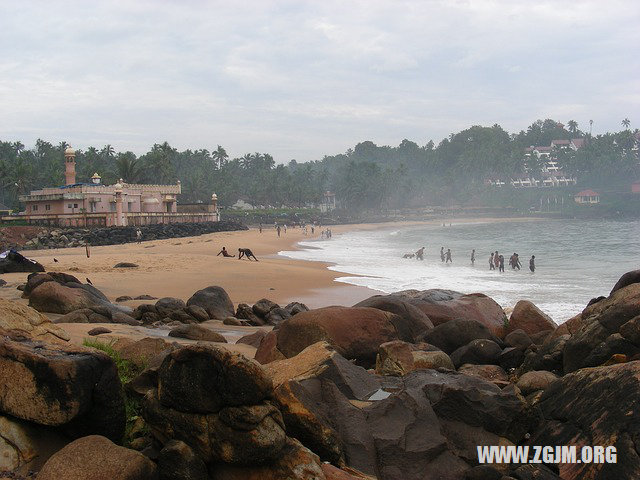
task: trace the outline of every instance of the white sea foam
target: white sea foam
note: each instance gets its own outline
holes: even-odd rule
[[[639,267],[640,221],[549,221],[536,222],[490,223],[480,222],[442,226],[424,225],[392,230],[385,228],[334,235],[332,239],[300,242],[301,250],[280,252],[284,256],[298,259],[331,262],[330,270],[346,274],[336,279],[344,283],[363,286],[389,293],[409,289],[445,288],[466,293],[483,292],[505,307],[513,307],[520,298],[530,300],[560,323],[581,311],[592,297],[606,295],[622,273]],[[488,266],[489,253],[496,250],[505,256],[505,272],[489,271]],[[512,270],[508,265],[508,258],[514,251],[519,253],[523,270]],[[404,253],[412,253],[422,246],[426,246],[424,261],[401,258]],[[442,264],[439,252],[441,246],[452,249],[453,264]],[[536,272],[529,272],[528,262],[532,254],[536,255]],[[473,248],[477,250],[475,266],[471,266],[470,255]]]

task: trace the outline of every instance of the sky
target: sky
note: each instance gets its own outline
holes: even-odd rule
[[[634,129],[640,127],[640,2],[635,0],[559,1],[509,0],[438,1],[380,0],[353,1],[337,0],[151,1],[36,1],[0,2],[0,141],[21,141],[30,149],[38,138],[55,143],[66,141],[78,149],[109,144],[117,150],[144,154],[155,143],[167,141],[179,150],[224,147],[232,158],[251,152],[271,153],[278,163],[315,160],[344,151],[367,139],[379,145],[397,145],[405,138],[424,146],[473,125],[499,124],[509,132],[520,132],[537,119],[576,120],[583,131],[593,119],[593,134],[621,130],[621,119],[628,117]]]

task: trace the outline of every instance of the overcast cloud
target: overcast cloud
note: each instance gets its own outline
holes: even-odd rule
[[[397,146],[405,137],[422,145],[467,127],[498,123],[511,132],[522,130],[537,119],[576,120],[584,130],[592,118],[594,133],[621,129],[620,121],[627,116],[635,127],[640,127],[640,1],[600,1],[351,1],[323,0],[313,1],[175,2],[130,0],[119,2],[3,1],[0,7],[0,140],[20,140],[30,148],[38,137],[55,143],[64,140],[79,148],[112,144],[116,150],[143,153],[164,140],[181,150],[224,146],[232,157],[255,151],[271,153],[277,162],[319,160],[323,155],[341,153],[363,140]]]

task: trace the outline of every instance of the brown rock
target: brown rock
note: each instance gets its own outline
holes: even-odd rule
[[[222,464],[214,465],[210,470],[211,477],[219,480],[326,480],[320,460],[317,456],[294,439],[288,438],[279,458],[269,465],[241,467]]]
[[[111,333],[113,332],[109,329],[105,327],[98,327],[92,329],[87,332],[88,335],[92,336],[96,336],[102,334],[106,334]]]
[[[149,365],[153,358],[172,348],[171,344],[163,339],[158,337],[148,337],[137,341],[129,342],[116,343],[112,346],[119,353],[122,358],[131,362],[139,367],[143,367]]]
[[[237,340],[236,344],[247,344],[257,348],[261,345],[260,344],[268,332],[264,330],[258,330],[251,334],[244,336]]]
[[[45,316],[34,309],[14,301],[0,299],[0,328],[7,330],[12,330],[17,331],[24,335],[36,340],[41,340],[49,342],[67,342],[70,338],[67,332],[54,324]]]
[[[235,317],[228,317],[223,320],[223,324],[226,325],[236,326],[240,326],[242,325],[242,321]]]
[[[286,358],[278,349],[277,344],[277,331],[272,330],[264,337],[256,351],[254,358],[256,361],[264,365],[274,361]]]
[[[216,412],[225,406],[255,405],[270,397],[273,390],[272,381],[258,363],[241,355],[213,345],[189,345],[172,352],[165,358],[159,370],[158,396],[163,405],[185,412]]]
[[[381,344],[378,355],[376,359],[376,374],[383,375],[402,376],[418,368],[437,368],[441,367],[454,369],[453,365],[448,355],[441,351],[427,344],[412,344],[398,340]]]
[[[520,329],[529,335],[535,334],[544,331],[552,331],[556,329],[557,325],[554,321],[531,302],[526,300],[519,300],[515,306],[508,323],[507,333]]]
[[[435,350],[433,351],[416,351],[412,352],[413,362],[413,370],[422,369],[434,369],[443,368],[451,370],[455,369],[450,357],[446,353],[439,350]]]
[[[295,356],[308,346],[319,341],[327,341],[345,358],[355,360],[359,365],[370,366],[375,365],[375,359],[379,346],[383,343],[396,339],[411,340],[406,338],[399,338],[399,334],[394,325],[395,315],[378,309],[363,307],[327,307],[306,312],[301,312],[281,323],[277,333],[277,348],[286,357]]]
[[[77,440],[71,443],[51,457],[38,474],[37,480],[157,480],[157,470],[155,464],[141,453],[118,446],[106,438],[94,434]]]
[[[172,337],[184,338],[194,340],[214,342],[227,343],[226,339],[220,334],[212,330],[201,325],[193,324],[188,325],[181,325],[171,330],[168,335]]]
[[[191,448],[183,442],[178,440],[171,440],[164,446],[160,452],[158,460],[159,480],[208,480],[207,468],[203,460],[196,456]]]
[[[548,371],[530,371],[523,374],[518,380],[516,384],[523,394],[524,396],[539,390],[546,390],[549,385],[554,381],[560,377]]]
[[[207,311],[203,308],[197,305],[188,305],[185,311],[192,317],[196,319],[198,322],[202,322],[207,321],[210,319]]]
[[[394,294],[423,311],[435,326],[442,324],[454,319],[466,319],[475,321],[485,326],[495,335],[499,337],[503,335],[506,318],[503,310],[494,300],[487,296],[479,293],[466,295],[458,292],[447,290],[434,289],[425,291],[409,290],[398,292]]]
[[[74,346],[47,344],[31,340],[17,341],[5,337],[0,340],[0,410],[15,417],[49,426],[62,426],[72,436],[80,436],[95,433],[120,441],[124,432],[125,414],[120,382],[114,362],[105,354],[92,349]]]
[[[325,474],[326,480],[375,480],[375,478],[371,477],[347,467],[340,469],[330,464],[323,463],[322,466],[323,473]]]
[[[395,314],[399,317],[400,321],[395,324],[396,328],[406,336],[410,336],[413,342],[418,340],[424,333],[433,328],[433,324],[427,315],[414,305],[392,294],[393,295],[376,295],[354,305],[356,307],[368,307],[375,308]]]
[[[504,385],[508,383],[509,379],[505,371],[501,367],[494,365],[482,365],[464,364],[457,370],[461,373],[482,378],[498,385]]]
[[[29,296],[29,305],[39,311],[65,314],[79,309],[88,308],[97,305],[104,305],[105,302],[82,288],[72,288],[53,281],[47,281],[35,287]]]
[[[208,313],[209,318],[221,320],[235,314],[233,304],[227,293],[222,287],[215,286],[211,286],[198,291],[187,301],[187,306],[195,305],[203,308]]]

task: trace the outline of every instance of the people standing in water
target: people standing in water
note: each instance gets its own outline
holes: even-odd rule
[[[441,247],[440,253],[440,257],[442,262],[445,262],[445,258],[444,247]]]
[[[494,265],[495,267],[499,267],[499,262],[500,262],[499,258],[499,254],[498,251],[495,251],[494,256]]]
[[[499,264],[499,270],[500,272],[504,272],[504,257],[503,255],[499,255],[499,260],[498,258]]]
[[[415,256],[417,260],[423,260],[423,256],[425,248],[426,247],[422,247],[415,252]]]
[[[532,256],[529,262],[529,268],[532,273],[535,272],[535,255],[532,255]]]
[[[474,266],[475,260],[475,249],[473,249],[471,255],[471,260],[472,266]]]
[[[495,253],[491,252],[489,260],[489,269],[491,270],[495,270],[494,255],[494,254]]]
[[[451,250],[449,249],[447,249],[446,256],[446,263],[452,262],[451,254]]]
[[[522,265],[519,259],[519,255],[516,253],[514,253],[515,257],[515,261],[514,264],[516,269],[519,270],[520,270]]]

